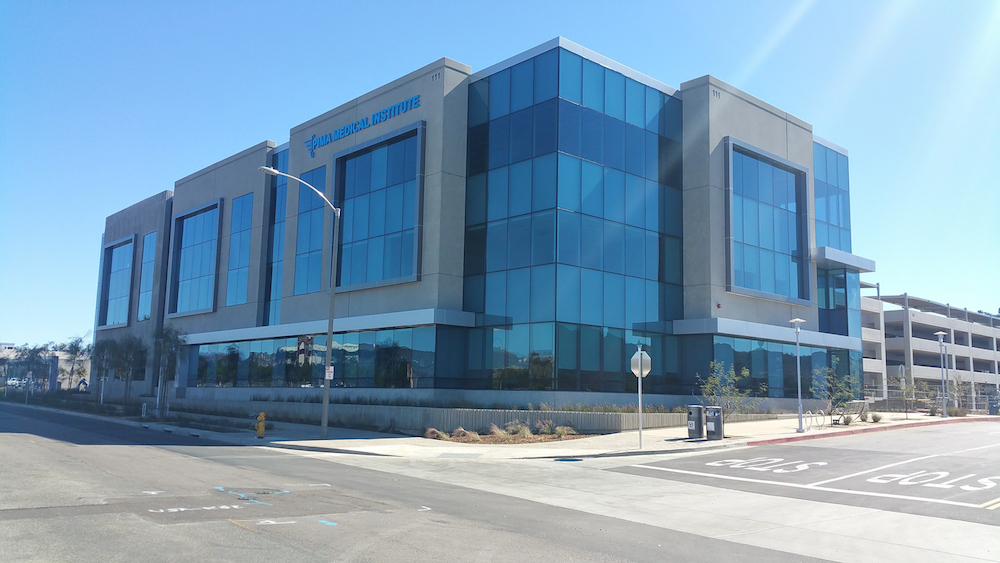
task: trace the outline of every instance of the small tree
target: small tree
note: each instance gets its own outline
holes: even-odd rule
[[[72,389],[78,380],[87,376],[87,370],[84,364],[92,357],[92,345],[83,343],[83,338],[79,337],[74,337],[67,342],[57,345],[55,349],[65,354],[65,365],[59,366],[59,375],[66,380],[68,389]]]
[[[112,366],[123,380],[125,385],[124,398],[124,407],[127,413],[131,392],[131,383],[136,373],[143,369],[146,360],[147,348],[142,340],[132,335],[126,335],[118,339],[113,349],[111,361]]]
[[[917,397],[925,398],[928,393],[928,387],[926,381],[921,380],[914,382],[912,376],[909,379],[905,376],[901,377],[891,377],[889,380],[890,384],[898,386],[902,394],[904,410],[907,420],[910,409],[916,412],[916,404],[920,399]]]
[[[722,408],[723,414],[723,420],[728,420],[731,414],[744,414],[756,411],[762,402],[768,388],[763,383],[756,389],[751,385],[749,368],[744,367],[738,374],[732,364],[726,370],[726,363],[712,360],[709,366],[710,371],[708,377],[704,378],[696,374],[700,387],[703,402],[707,401],[712,406],[718,406]]]
[[[25,402],[27,402],[28,390],[34,388],[38,375],[35,371],[48,367],[45,355],[52,347],[52,342],[43,345],[35,346],[24,344],[15,348],[15,362],[19,364],[24,369],[25,379]],[[32,377],[27,377],[30,372]]]
[[[177,370],[179,353],[181,348],[186,342],[186,334],[178,330],[171,325],[163,325],[157,329],[154,335],[154,344],[159,352],[159,378],[157,400],[157,409],[161,403],[161,398],[165,402],[167,385],[175,379]]]
[[[112,360],[116,353],[117,341],[110,339],[97,341],[93,346],[91,354],[91,374],[101,379],[101,392],[99,396],[95,394],[95,401],[101,400],[103,404],[103,386],[106,379],[108,370],[113,369]]]
[[[847,402],[855,399],[859,395],[858,383],[849,373],[837,374],[837,359],[834,358],[832,367],[822,367],[813,370],[811,389],[813,398],[827,401],[827,410],[831,410],[836,407],[844,407]]]

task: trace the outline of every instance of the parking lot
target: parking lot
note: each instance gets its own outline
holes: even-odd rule
[[[1000,425],[989,422],[958,424],[799,442],[794,444],[752,447],[672,460],[633,464],[615,471],[772,495],[776,495],[1000,525]]]

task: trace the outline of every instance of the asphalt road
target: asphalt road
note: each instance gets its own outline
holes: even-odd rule
[[[219,444],[188,436],[159,433],[89,418],[0,403],[0,552],[3,561],[144,561],[662,561],[809,561],[801,555],[699,535],[586,509],[573,509],[544,493],[532,494],[532,471],[542,471],[546,480],[561,481],[582,508],[598,502],[575,467],[550,462],[533,468],[516,462],[474,463],[463,460],[420,461],[362,456],[343,456]],[[589,470],[604,481],[610,472]],[[514,491],[511,481],[523,483]]]
[[[738,452],[722,452],[674,460],[645,462],[614,469],[621,472],[753,492],[987,524],[1000,527],[1000,425],[988,422],[914,428],[904,431],[884,432],[743,449]]]

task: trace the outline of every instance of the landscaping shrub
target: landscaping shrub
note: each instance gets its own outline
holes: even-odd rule
[[[506,430],[510,435],[514,435],[522,437],[529,437],[533,436],[530,427],[526,424],[516,420],[506,423]]]
[[[868,414],[867,412],[863,412],[859,414],[859,420],[862,422],[868,422]]]
[[[850,425],[853,421],[853,417],[850,415],[845,415],[842,420],[844,425]]]
[[[448,440],[449,438],[448,434],[440,431],[434,428],[429,428],[424,432],[424,437],[430,439]]]
[[[929,407],[929,415],[932,416],[936,416],[938,412],[938,408],[940,408],[936,405],[933,405]]]
[[[509,440],[509,434],[504,430],[500,428],[494,424],[490,424],[490,434],[496,438],[497,440],[502,442]]]
[[[948,416],[953,417],[964,417],[968,415],[968,409],[961,407],[949,407],[947,411],[948,412]]]
[[[871,418],[873,423],[878,423],[882,420],[882,415],[879,413],[872,413]]]
[[[579,433],[570,426],[559,426],[555,428],[555,435],[560,439],[570,435],[576,435]]]
[[[552,420],[546,419],[542,419],[535,422],[536,433],[540,434],[549,435],[553,434],[554,428],[555,426]]]

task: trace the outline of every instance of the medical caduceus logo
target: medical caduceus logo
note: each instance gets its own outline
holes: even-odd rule
[[[314,151],[316,147],[316,136],[314,133],[310,139],[303,141],[306,147],[310,154],[310,158],[314,157]]]

